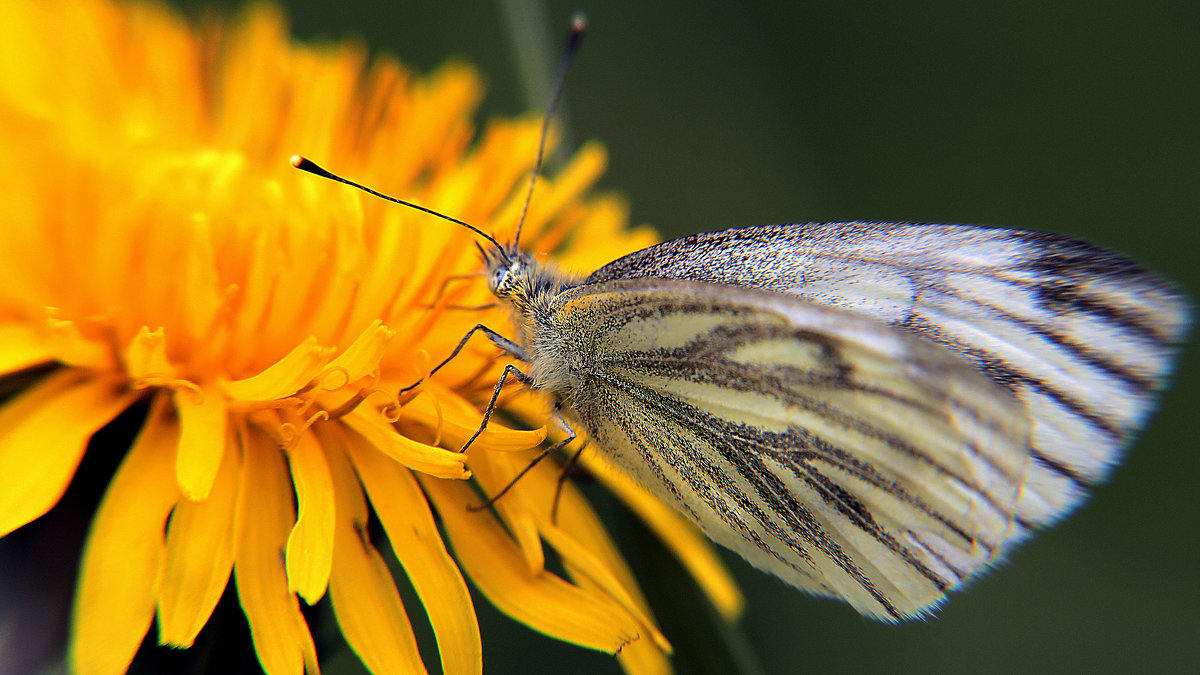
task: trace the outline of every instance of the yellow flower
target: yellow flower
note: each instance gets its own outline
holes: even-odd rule
[[[538,120],[492,123],[475,145],[470,120],[481,89],[473,70],[454,64],[423,80],[386,58],[368,67],[361,46],[292,47],[277,11],[259,5],[228,26],[212,20],[199,31],[154,4],[113,4],[105,0],[10,0],[0,4],[0,126],[4,222],[0,242],[0,373],[37,380],[0,408],[0,537],[41,517],[63,496],[94,433],[131,408],[145,418],[95,514],[79,573],[71,631],[70,666],[78,673],[118,673],[126,669],[153,622],[159,644],[186,648],[197,636],[232,577],[263,669],[272,674],[317,669],[314,643],[299,606],[329,596],[349,646],[374,673],[424,671],[408,618],[389,571],[366,531],[372,510],[428,614],[447,674],[481,671],[479,628],[461,569],[496,607],[541,633],[616,654],[629,672],[663,672],[669,650],[627,566],[581,494],[568,482],[555,520],[550,515],[558,472],[540,464],[490,510],[468,510],[508,483],[533,455],[546,433],[491,425],[465,455],[457,451],[480,423],[480,410],[503,365],[489,346],[475,342],[422,386],[398,399],[401,386],[422,379],[474,323],[506,326],[501,312],[457,309],[487,303],[470,232],[293,170],[286,159],[298,150],[379,189],[466,220],[504,240],[512,234],[538,139]],[[605,163],[602,149],[590,144],[554,178],[540,183],[525,229],[528,245],[586,270],[653,241],[649,231],[627,231],[625,207],[612,197],[584,197]],[[595,463],[592,470],[665,538],[727,617],[737,613],[741,599],[703,539],[675,513]],[[545,570],[543,542],[556,550],[568,577]],[[537,406],[523,393],[508,399],[528,416]]]

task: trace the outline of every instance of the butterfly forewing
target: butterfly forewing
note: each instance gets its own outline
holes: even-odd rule
[[[1019,401],[958,354],[880,322],[776,293],[709,283],[638,279],[580,286],[557,296],[550,321],[536,332],[535,378],[561,400],[568,415],[592,434],[603,453],[699,524],[709,536],[800,588],[845,599],[866,614],[893,620],[921,613],[943,599],[945,591],[988,562],[1009,535],[1028,461],[1029,426]],[[556,363],[554,372],[538,372],[539,363]]]
[[[985,227],[872,223],[838,223],[758,227],[695,235],[645,249],[607,265],[587,279],[592,284],[618,279],[659,277],[731,284],[788,294],[835,309],[872,317],[961,354],[1020,401],[1031,424],[1031,467],[1017,512],[1017,521],[1025,527],[1051,522],[1082,498],[1082,488],[1103,478],[1124,444],[1142,422],[1173,364],[1174,351],[1188,325],[1188,305],[1168,284],[1123,257],[1065,236]]]

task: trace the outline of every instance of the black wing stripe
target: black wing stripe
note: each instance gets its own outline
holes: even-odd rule
[[[730,445],[726,437],[680,413],[682,407],[678,401],[667,401],[657,393],[631,386],[615,377],[610,383],[656,409],[667,418],[686,427],[709,443],[753,490],[758,500],[752,499],[718,467],[685,443],[671,450],[687,456],[690,465],[698,470],[695,479],[701,475],[741,509],[748,513],[774,538],[787,546],[800,558],[811,561],[812,557],[804,542],[818,550],[833,562],[881,606],[888,615],[898,620],[904,615],[879,589],[837,542],[826,533],[818,520],[805,506],[795,499],[777,477],[764,467],[757,468],[744,461],[748,454],[740,453]],[[811,578],[814,574],[782,558],[767,543],[760,540],[757,545],[794,569]],[[715,501],[705,498],[705,503],[727,521],[732,516]],[[768,509],[775,518],[760,508],[760,504]],[[787,527],[781,527],[778,520],[782,520]],[[668,449],[657,447],[660,452]]]
[[[713,487],[756,518],[767,530],[778,529],[778,525],[769,519],[734,486],[726,475],[697,453],[687,451],[687,443],[663,446],[660,438],[649,437],[636,421],[624,415],[612,415],[609,421],[619,425],[621,430],[638,449],[642,457],[658,467],[656,473],[661,473],[662,469],[654,455],[658,452],[709,509],[731,528],[764,552],[808,577],[815,578],[812,573],[785,559],[766,542],[757,531],[724,505]],[[644,396],[645,392],[634,389],[622,380],[605,378],[606,383],[645,403],[649,403]],[[811,555],[806,550],[796,550],[800,557],[811,561]],[[782,539],[782,531],[770,533]]]
[[[966,356],[1001,386],[1014,391],[1021,385],[1027,386],[1047,396],[1075,417],[1118,442],[1126,433],[1101,414],[1057,388],[1053,384],[1024,371],[1011,362],[998,356],[987,350],[964,343],[918,315],[911,315],[902,326]]]
[[[884,546],[943,592],[949,589],[949,584],[915,556],[909,548],[900,544],[886,529],[874,519],[869,508],[850,492],[811,465],[804,464],[803,471],[796,473],[797,477],[803,480],[822,496],[826,503],[837,510],[844,518]]]
[[[986,312],[995,318],[1005,320],[1032,334],[1036,335],[1059,347],[1078,361],[1119,380],[1140,395],[1149,394],[1157,385],[1156,378],[1136,372],[1128,366],[1115,362],[1109,355],[1085,345],[1047,325],[1012,313],[999,307],[963,294],[948,286],[940,284],[928,285],[939,292],[972,305]]]
[[[829,421],[922,462],[984,497],[992,507],[1002,512],[1011,511],[1011,506],[1000,502],[996,498],[974,482],[970,476],[959,474],[924,451],[892,433],[873,425],[859,416],[830,407],[814,397],[804,395],[785,387],[774,388],[763,382],[776,379],[759,369],[710,359],[707,363],[672,364],[660,369],[651,364],[638,370],[642,373],[699,383],[718,381],[724,386],[774,395],[784,400],[790,405],[819,415]],[[770,439],[760,438],[754,441],[764,450],[778,451],[782,448],[809,448],[815,451],[823,451],[837,446],[826,441],[814,443],[809,439],[820,439],[810,430],[796,428],[795,432]],[[1008,473],[984,453],[977,454],[1008,481],[1017,481],[1021,476]],[[720,432],[737,434],[747,441],[755,436],[745,427],[719,429]],[[836,461],[836,456],[830,455],[828,461]],[[893,400],[903,401],[898,397],[889,397]]]

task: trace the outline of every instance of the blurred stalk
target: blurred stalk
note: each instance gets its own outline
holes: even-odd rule
[[[551,21],[545,3],[535,0],[499,0],[498,4],[505,22],[524,102],[532,110],[544,111],[550,99],[550,87],[560,60],[562,46],[556,36],[566,36],[569,25],[565,22],[560,26],[551,26]],[[564,95],[558,106],[556,117],[561,139],[548,159],[558,162],[564,161],[575,146],[571,129],[569,107]]]

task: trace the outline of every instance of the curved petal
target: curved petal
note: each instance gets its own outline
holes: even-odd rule
[[[372,673],[426,673],[408,617],[386,564],[366,534],[368,514],[360,486],[343,448],[332,446],[325,448],[336,492],[338,514],[330,591],[334,612],[347,642]]]
[[[175,391],[174,400],[179,416],[181,429],[176,461],[176,477],[185,496],[192,501],[202,501],[208,496],[225,452],[228,418],[227,403],[223,394],[213,387],[204,387],[199,390],[181,389]]]
[[[427,391],[423,392],[404,405],[400,411],[400,418],[417,422],[427,427],[440,431],[442,440],[450,447],[461,447],[479,428],[481,421],[481,412],[463,400],[458,395],[431,382],[426,382]],[[489,425],[477,438],[471,447],[497,451],[520,451],[536,447],[546,438],[547,432],[545,426],[532,430],[517,430],[498,424],[494,417]]]
[[[239,444],[235,430],[232,426],[227,433],[227,448],[208,497],[199,503],[183,498],[172,513],[166,536],[166,553],[162,585],[159,595],[158,622],[159,643],[177,647],[189,647],[209,618],[228,583],[235,557],[238,488],[242,453],[236,451]]]
[[[152,621],[163,553],[163,527],[172,507],[179,498],[178,488],[172,480],[172,449],[177,440],[178,428],[163,395],[156,400],[146,423],[114,476],[92,523],[82,562],[73,611],[70,659],[72,671],[81,675],[120,674],[128,668]]]
[[[80,369],[65,369],[49,376],[0,408],[0,474],[4,481],[4,489],[0,490],[0,537],[42,515],[58,501],[68,485],[92,435],[130,405],[137,394],[124,391],[117,380],[108,377],[90,378]]]
[[[386,350],[387,346],[395,332],[376,319],[368,328],[361,333],[349,347],[326,365],[326,370],[339,369],[344,370],[346,381],[353,382],[366,376],[376,369]]]
[[[296,346],[292,351],[279,360],[256,375],[243,379],[221,382],[222,389],[232,400],[251,402],[277,400],[294,394],[316,377],[332,356],[333,350],[321,347],[315,337],[309,337]]]
[[[289,590],[281,553],[294,521],[291,490],[282,453],[268,435],[254,427],[249,427],[244,441],[245,461],[239,492],[239,538],[235,567],[235,579],[240,601],[250,625],[253,642],[261,665],[268,675],[302,675],[305,670],[317,671],[315,646],[295,596]]]
[[[349,443],[349,437],[335,429],[340,439],[332,438],[323,444],[341,443],[348,451],[373,507],[388,536],[395,554],[403,566],[415,590],[422,601],[438,642],[443,673],[482,673],[482,654],[479,628],[471,597],[457,565],[446,550],[425,497],[411,472],[365,443]]]
[[[340,418],[348,428],[353,431],[369,444],[409,468],[441,478],[464,479],[470,475],[465,467],[466,455],[415,441],[400,434],[375,411],[359,407]]]
[[[315,437],[310,432],[300,435],[294,448],[287,451],[299,514],[287,542],[286,561],[289,590],[297,593],[310,605],[316,604],[323,595],[328,584],[334,553],[335,500],[333,483],[325,456]]]
[[[640,628],[630,615],[606,597],[572,585],[548,572],[530,573],[517,547],[490,512],[468,512],[465,507],[479,499],[465,482],[440,480],[418,476],[422,487],[434,503],[459,561],[481,591],[498,609],[534,629],[556,638],[590,648],[614,653],[638,637]]]

